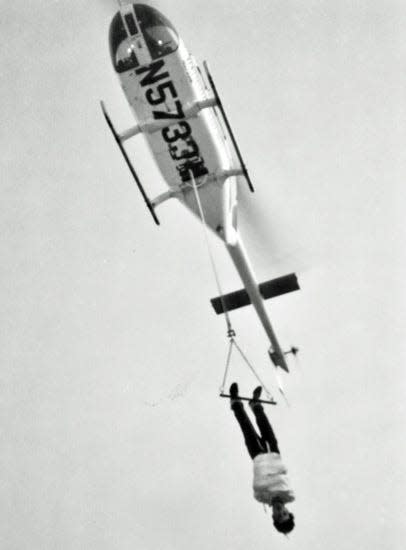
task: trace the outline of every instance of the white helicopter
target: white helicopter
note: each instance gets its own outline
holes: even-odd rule
[[[264,304],[265,299],[299,289],[296,274],[291,274],[258,284],[237,228],[237,178],[242,175],[252,192],[253,187],[208,67],[203,63],[209,88],[194,58],[189,52],[170,21],[154,8],[140,3],[132,3],[120,6],[111,23],[109,37],[111,59],[123,90],[136,118],[137,124],[119,134],[114,127],[102,101],[103,113],[155,223],[159,225],[155,207],[167,200],[176,198],[204,222],[225,244],[245,288],[210,300],[218,315],[252,303],[270,341],[269,355],[274,365],[288,371],[285,354],[297,354],[297,347],[283,353],[277,339]],[[155,160],[169,189],[152,200],[147,195],[123,145],[125,141],[141,133],[145,136]],[[226,137],[221,121],[228,132]]]

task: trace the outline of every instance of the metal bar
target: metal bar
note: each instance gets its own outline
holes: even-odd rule
[[[207,108],[214,107],[217,103],[216,97],[212,97],[202,100],[196,100],[192,102],[184,107],[184,114],[187,119],[197,116],[199,112]]]
[[[172,198],[174,198],[178,195],[182,193],[181,189],[176,190],[172,189],[171,190],[164,192],[156,197],[151,201],[153,207],[154,207]]]
[[[249,176],[247,169],[243,160],[237,143],[230,125],[226,114],[216,88],[212,77],[210,73],[206,61],[203,64],[211,87],[215,96],[218,107],[221,113],[234,147],[244,175],[246,179],[251,192],[254,192],[254,188]]]
[[[125,141],[137,135],[142,131],[140,127],[136,125],[120,133],[119,136],[121,142]]]
[[[278,403],[272,399],[273,400],[269,400],[257,399],[255,402],[267,404],[275,405]],[[237,400],[248,401],[253,401],[252,398],[238,396]],[[220,393],[219,396],[223,398],[231,398],[231,396],[230,394]]]
[[[115,130],[113,125],[107,112],[103,101],[100,102],[104,116],[109,127],[117,143],[129,169],[134,178],[140,192],[156,224],[161,225],[155,213],[154,208],[143,187],[131,162],[123,146],[119,136]]]

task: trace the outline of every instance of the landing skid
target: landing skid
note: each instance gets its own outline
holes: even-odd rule
[[[232,142],[236,153],[244,176],[251,192],[254,192],[254,188],[249,176],[240,151],[229,122],[223,106],[212,77],[209,71],[208,66],[205,61],[203,64],[210,86],[215,97],[216,102],[216,106],[220,111],[224,122],[226,126],[227,130]]]
[[[128,156],[126,151],[123,146],[122,141],[119,135],[116,131],[110,118],[107,112],[103,101],[100,102],[104,116],[109,127],[122,154],[130,171],[145,202],[156,224],[160,225],[159,219],[156,215],[153,204],[147,195],[130,160]]]

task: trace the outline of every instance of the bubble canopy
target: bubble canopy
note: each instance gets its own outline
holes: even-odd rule
[[[179,39],[176,31],[171,23],[157,10],[149,6],[142,4],[132,4],[133,11],[129,11],[124,14],[117,12],[111,23],[109,37],[111,59],[116,71],[123,72],[137,67],[141,64],[136,53],[135,41],[137,37],[143,36],[151,57],[154,60],[174,52],[178,47]]]

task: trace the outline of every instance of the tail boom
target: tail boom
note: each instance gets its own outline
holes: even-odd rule
[[[229,252],[233,262],[242,280],[249,298],[254,308],[269,339],[271,346],[270,355],[272,360],[275,365],[280,367],[287,372],[289,371],[283,352],[281,349],[272,326],[264,304],[264,299],[260,291],[260,287],[256,279],[244,246],[237,232],[229,227],[229,232],[235,232],[231,239],[226,241],[226,246]]]

